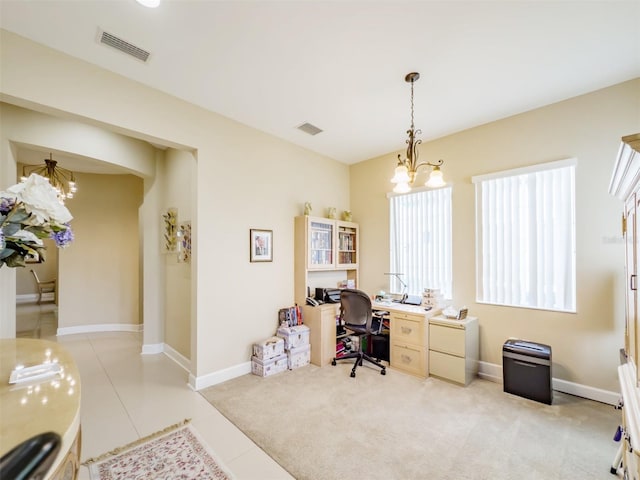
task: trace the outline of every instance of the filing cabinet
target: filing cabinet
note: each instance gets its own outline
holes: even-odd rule
[[[427,348],[427,328],[424,314],[415,314],[391,310],[390,317],[390,363],[391,367],[401,370],[407,373],[426,378],[428,373]]]
[[[443,316],[434,316],[429,321],[429,374],[463,385],[467,386],[478,373],[479,349],[478,324],[477,317],[468,317],[463,320],[457,320],[449,319]]]

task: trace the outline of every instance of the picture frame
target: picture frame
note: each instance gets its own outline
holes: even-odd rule
[[[250,229],[250,262],[269,262],[273,261],[273,230],[257,229]]]

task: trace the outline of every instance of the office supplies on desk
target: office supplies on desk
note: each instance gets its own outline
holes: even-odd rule
[[[464,307],[459,309],[449,306],[442,310],[442,313],[445,317],[453,319],[462,320],[466,318],[468,311],[468,309]]]
[[[315,293],[315,299],[320,300],[326,303],[340,303],[340,294],[341,290],[337,288],[316,288]]]
[[[307,297],[306,300],[306,304],[312,306],[316,307],[320,305],[321,303],[325,303],[324,302],[316,300],[316,299],[311,297]]]
[[[421,297],[416,295],[405,295],[401,303],[407,304],[410,305],[421,305],[422,301]]]

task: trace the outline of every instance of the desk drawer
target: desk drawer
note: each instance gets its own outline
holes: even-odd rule
[[[424,317],[405,315],[401,315],[391,314],[391,337],[392,342],[409,343],[421,347],[426,346],[425,323]]]
[[[427,377],[426,360],[426,349],[423,347],[419,347],[403,343],[392,342],[390,357],[390,364],[392,368],[396,368],[405,372],[423,377]]]
[[[429,324],[429,349],[462,357],[465,357],[465,330],[460,328],[451,327],[433,324]]]

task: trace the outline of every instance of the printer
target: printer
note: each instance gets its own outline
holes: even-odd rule
[[[315,299],[323,301],[325,303],[340,303],[341,289],[337,288],[319,288],[319,287],[315,289]]]

